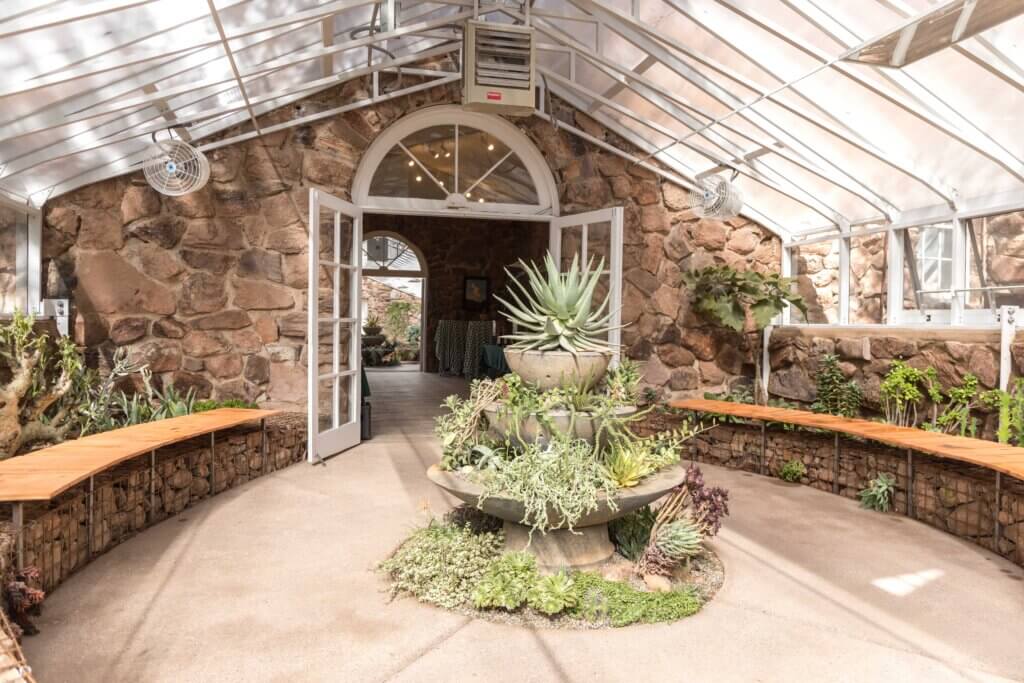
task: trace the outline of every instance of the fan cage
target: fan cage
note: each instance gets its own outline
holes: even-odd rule
[[[209,161],[203,153],[185,142],[174,140],[157,143],[153,149],[153,154],[142,166],[147,181],[156,191],[169,196],[180,196],[200,189],[209,181],[210,171]]]

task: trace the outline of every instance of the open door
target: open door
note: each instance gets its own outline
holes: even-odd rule
[[[360,323],[362,210],[349,203],[312,188],[309,194],[309,262],[307,356],[308,398],[308,460],[314,463],[360,443],[361,388],[361,350]]]
[[[550,222],[549,250],[563,272],[568,270],[576,254],[584,264],[593,258],[595,266],[602,258],[604,262],[603,274],[595,294],[595,302],[601,302],[606,294],[610,295],[609,306],[612,313],[611,324],[612,328],[607,337],[614,354],[612,363],[617,363],[620,358],[621,346],[621,329],[622,286],[623,236],[623,210],[620,206],[579,214],[557,217]]]

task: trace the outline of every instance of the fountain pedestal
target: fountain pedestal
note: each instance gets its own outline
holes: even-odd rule
[[[609,538],[608,524],[601,524],[580,528],[574,531],[564,530],[550,530],[546,534],[535,530],[531,540],[528,527],[512,522],[504,521],[505,546],[508,551],[527,551],[536,557],[538,569],[542,572],[551,573],[564,569],[590,570],[596,568],[611,558],[614,553],[614,547]]]

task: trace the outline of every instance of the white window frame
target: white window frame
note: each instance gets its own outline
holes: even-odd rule
[[[440,105],[420,110],[403,118],[377,136],[365,152],[353,180],[352,201],[366,212],[400,214],[433,215],[546,221],[559,214],[557,185],[545,159],[532,141],[519,128],[498,116],[477,112],[468,111],[457,105]],[[539,200],[536,204],[476,203],[468,201],[464,207],[451,207],[446,200],[403,197],[387,197],[370,195],[370,186],[380,164],[394,147],[409,136],[421,130],[438,126],[467,126],[490,134],[518,156],[532,179]]]
[[[41,251],[41,236],[42,212],[37,208],[10,200],[0,194],[0,205],[27,215],[27,228],[16,235],[16,289],[18,301],[17,309],[37,316],[41,312],[42,294]],[[7,314],[0,313],[0,317],[7,317]]]

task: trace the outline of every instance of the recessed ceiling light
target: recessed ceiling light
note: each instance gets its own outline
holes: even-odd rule
[[[415,179],[417,183],[422,181],[422,176],[418,175],[417,175]]]
[[[492,143],[493,144],[489,144],[487,148],[489,152],[494,150],[494,144]]]
[[[436,159],[440,157],[440,153],[435,153],[434,156],[435,160]]]
[[[471,192],[466,192],[465,195],[466,198],[471,198]]]
[[[480,203],[484,203],[484,199],[483,198],[479,198],[478,201]]]
[[[451,154],[450,152],[446,152],[444,156],[446,157],[444,158],[448,158],[452,155]]]
[[[408,162],[408,166],[410,167],[414,166],[415,161],[411,160],[409,161]]]

